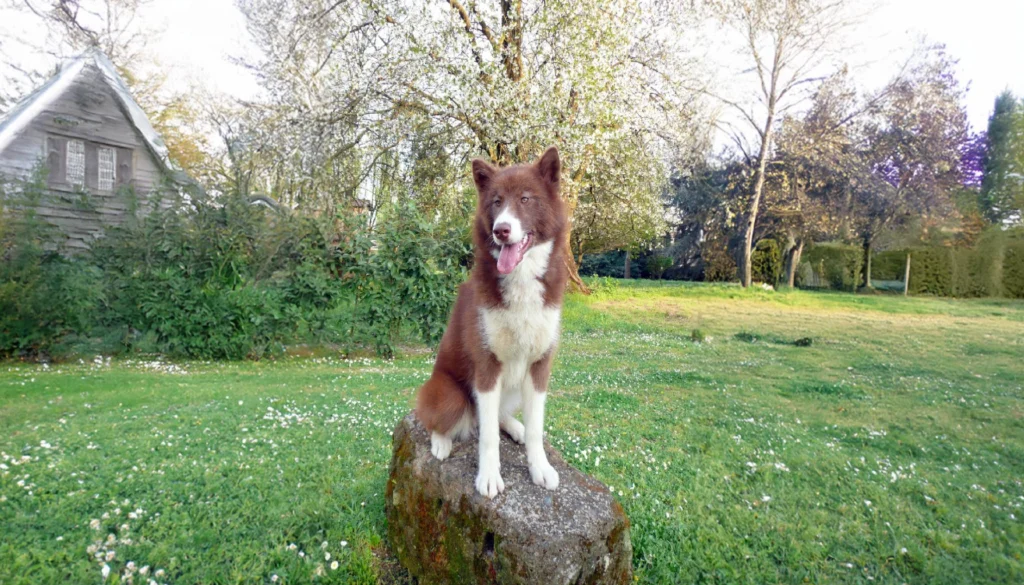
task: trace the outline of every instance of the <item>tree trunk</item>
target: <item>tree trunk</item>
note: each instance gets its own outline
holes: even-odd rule
[[[787,286],[792,289],[795,285],[795,275],[798,268],[804,246],[804,241],[802,238],[797,240],[796,245],[792,247],[788,255],[786,271]]]
[[[908,296],[909,284],[910,273],[911,261],[911,256],[909,252],[908,252],[906,260],[905,272],[904,281],[904,290],[903,292],[904,296]]]
[[[568,286],[569,291],[588,295],[592,292],[582,280],[578,271],[578,266],[574,259],[569,242],[567,237],[564,256],[564,261],[567,271],[569,279]]]
[[[630,255],[627,250],[625,257],[624,266],[624,279],[631,279],[630,270]]]
[[[864,240],[864,280],[863,285],[865,289],[872,289],[871,281],[872,259],[872,244],[870,240]]]
[[[742,252],[742,264],[740,268],[742,286],[746,288],[751,285],[752,275],[752,251],[755,228],[765,180],[765,172],[768,153],[770,149],[775,110],[774,96],[769,103],[768,114],[764,131],[762,135],[761,146],[758,156],[753,193],[751,200],[746,224],[744,246]]]

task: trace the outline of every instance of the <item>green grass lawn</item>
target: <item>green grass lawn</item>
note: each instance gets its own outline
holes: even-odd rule
[[[1024,303],[743,290],[731,286],[647,284],[603,286],[592,297],[567,300],[563,339],[548,406],[549,438],[572,463],[611,486],[631,518],[635,573],[641,583],[1022,583],[1024,574]],[[262,363],[175,363],[139,360],[50,365],[4,364],[0,376],[0,583],[100,583],[105,563],[111,583],[134,570],[134,583],[374,583],[396,573],[386,550],[383,494],[390,454],[390,434],[432,366],[429,353],[412,347],[399,359],[292,358]],[[694,328],[705,333],[703,344],[690,340]],[[810,337],[808,348],[793,344]]]

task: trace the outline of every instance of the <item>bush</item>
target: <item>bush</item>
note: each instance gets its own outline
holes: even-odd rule
[[[36,216],[36,209],[42,195],[44,176],[40,180],[23,185],[0,184],[0,357],[30,357],[48,353],[64,336],[86,332],[100,295],[99,277],[96,270],[79,262],[66,259],[59,254],[56,234]]]
[[[710,282],[726,282],[736,280],[738,275],[737,270],[738,266],[735,259],[729,252],[727,239],[721,235],[706,238],[701,245],[701,256],[704,266],[704,280]]]
[[[624,278],[625,251],[619,250],[612,250],[605,253],[585,255],[579,269],[580,276],[593,276],[617,278]]]
[[[439,341],[470,250],[466,226],[439,226],[425,219],[414,205],[401,205],[371,233],[363,215],[324,221],[254,206],[242,197],[229,196],[217,201],[171,202],[140,218],[128,217],[122,226],[110,227],[85,256],[69,260],[60,255],[54,243],[61,237],[36,218],[30,201],[38,202],[45,190],[43,180],[16,186],[17,198],[5,197],[8,206],[0,211],[0,356],[79,351],[158,352],[195,358],[258,358],[281,351],[283,344],[295,342],[337,344],[347,351],[367,346],[388,357],[405,335],[433,344]]]
[[[377,233],[377,253],[364,255],[364,262],[354,264],[353,271],[359,277],[356,292],[358,321],[379,354],[388,357],[393,355],[403,324],[411,326],[421,339],[432,345],[438,343],[443,335],[450,309],[454,301],[456,288],[465,279],[465,271],[458,262],[468,253],[468,245],[455,234],[437,234],[432,226],[411,204],[400,207],[395,219],[385,223]]]
[[[770,284],[777,288],[784,271],[782,253],[777,242],[773,239],[763,239],[758,242],[751,257],[753,281]]]
[[[797,271],[798,280],[797,285],[807,287],[817,285],[811,281],[818,280],[823,286],[836,290],[855,291],[862,279],[863,250],[859,247],[839,244],[815,244],[804,252],[801,263],[801,267],[806,264],[810,268],[802,268]]]
[[[673,262],[672,258],[659,253],[655,253],[648,256],[644,259],[644,272],[647,277],[660,280],[662,279],[666,271],[672,267]]]

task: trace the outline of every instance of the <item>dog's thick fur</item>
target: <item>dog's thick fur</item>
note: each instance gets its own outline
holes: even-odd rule
[[[504,489],[499,460],[499,427],[526,447],[531,479],[547,489],[557,489],[559,477],[547,460],[543,447],[543,420],[546,392],[559,332],[561,306],[568,278],[564,258],[568,228],[567,212],[559,193],[560,160],[556,148],[549,148],[536,163],[498,169],[479,159],[472,166],[479,197],[473,233],[475,248],[474,263],[470,279],[461,286],[430,379],[418,390],[416,414],[431,433],[432,453],[443,461],[450,453],[453,439],[469,437],[477,423],[479,430],[479,467],[475,488],[491,499]],[[512,417],[521,407],[523,423]]]

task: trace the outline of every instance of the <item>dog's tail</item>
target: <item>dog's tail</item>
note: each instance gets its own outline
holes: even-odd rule
[[[467,421],[471,419],[473,412],[473,405],[470,398],[464,390],[447,374],[435,371],[431,377],[418,392],[417,397],[416,416],[423,424],[430,431],[445,435],[449,435],[454,430],[461,434]]]

